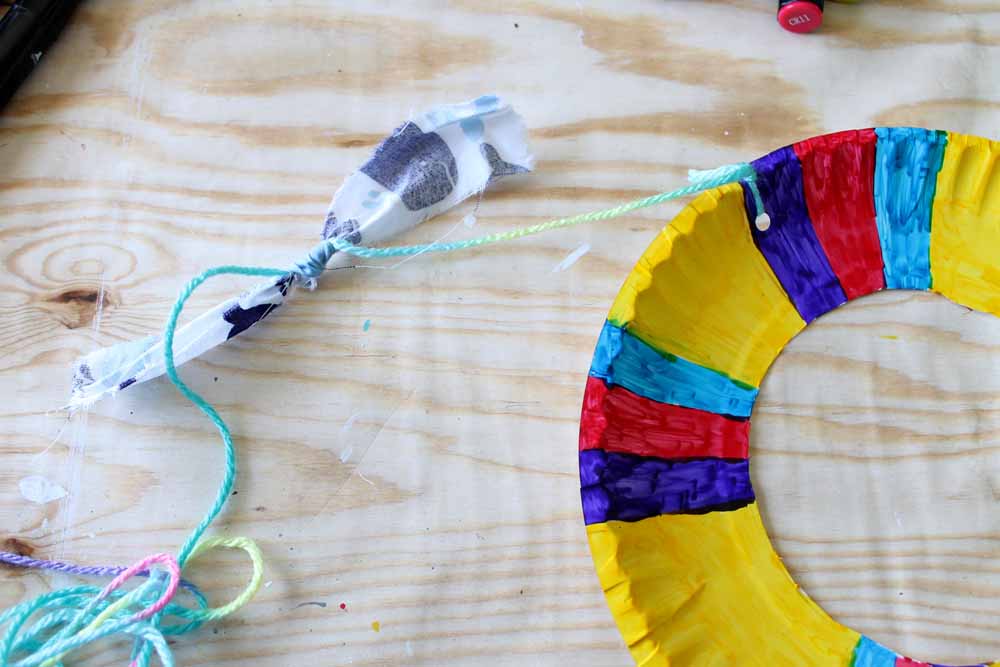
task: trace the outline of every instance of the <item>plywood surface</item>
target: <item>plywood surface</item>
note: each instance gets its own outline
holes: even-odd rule
[[[0,542],[13,539],[39,556],[93,563],[127,563],[154,551],[175,550],[208,505],[221,473],[221,450],[211,426],[164,382],[151,383],[68,419],[64,412],[71,361],[96,347],[157,331],[183,279],[219,262],[286,266],[317,240],[329,195],[390,129],[413,110],[495,91],[510,99],[526,118],[539,169],[486,194],[472,230],[460,224],[472,202],[404,239],[462,238],[600,207],[681,184],[687,170],[750,158],[818,132],[877,124],[908,124],[997,136],[1000,10],[989,0],[892,2],[829,6],[827,32],[803,39],[779,31],[770,1],[525,2],[289,3],[90,0],[0,120]],[[241,466],[238,491],[215,531],[256,538],[267,554],[267,584],[253,604],[221,625],[174,643],[182,665],[630,665],[593,573],[579,506],[575,442],[580,401],[593,344],[619,285],[651,237],[678,207],[666,206],[610,223],[450,257],[421,257],[394,267],[338,271],[259,328],[183,369],[185,377],[214,401],[235,431]],[[840,621],[914,657],[964,664],[1000,655],[1000,322],[929,295],[900,292],[869,297],[821,319],[793,342],[765,380],[752,431],[755,483],[777,548],[802,586]],[[222,599],[242,586],[247,568],[229,555],[200,563],[189,575]],[[68,580],[0,569],[0,604],[6,606]],[[67,497],[42,505],[24,499],[18,482],[34,474],[65,487]],[[194,311],[235,293],[247,283],[221,278],[194,297]],[[107,645],[91,664],[123,664],[126,648]],[[564,271],[552,270],[583,243],[590,249]]]

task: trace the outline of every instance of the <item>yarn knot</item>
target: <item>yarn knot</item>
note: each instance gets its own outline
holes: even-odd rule
[[[314,289],[318,279],[326,269],[328,263],[337,251],[334,239],[326,239],[312,247],[305,259],[295,264],[291,272],[298,282],[309,289]]]

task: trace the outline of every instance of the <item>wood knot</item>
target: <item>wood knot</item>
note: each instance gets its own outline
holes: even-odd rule
[[[100,311],[118,305],[118,300],[106,289],[102,290],[97,287],[69,287],[43,298],[44,308],[50,312],[68,329],[76,329],[90,325]]]
[[[8,537],[3,543],[3,550],[14,553],[21,556],[32,557],[36,548],[29,543],[17,537]]]
[[[0,545],[0,550],[16,554],[20,556],[33,557],[35,551],[35,547],[29,543],[17,537],[8,537]],[[3,567],[20,570],[20,568],[0,562],[0,567]]]

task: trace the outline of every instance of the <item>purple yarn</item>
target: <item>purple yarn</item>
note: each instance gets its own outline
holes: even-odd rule
[[[17,567],[40,569],[81,576],[97,576],[113,578],[124,572],[127,568],[119,566],[83,566],[57,561],[37,559],[10,552],[0,551],[0,562]],[[193,591],[197,590],[194,584],[182,579],[180,585],[189,590]],[[149,571],[145,570],[136,574],[145,577],[149,576]]]
[[[123,572],[126,568],[122,567],[102,566],[80,566],[62,562],[37,559],[9,552],[0,551],[0,562],[19,567],[42,569],[83,576],[100,576],[113,577]]]

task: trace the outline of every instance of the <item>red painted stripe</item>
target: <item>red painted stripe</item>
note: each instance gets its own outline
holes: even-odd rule
[[[585,392],[580,431],[580,450],[596,449],[669,459],[713,457],[735,459],[748,458],[749,421],[736,419],[696,409],[661,403],[638,395],[620,386],[613,385],[609,388],[602,379],[589,376]]]
[[[856,298],[884,288],[883,262],[875,215],[873,186],[877,137],[873,129],[847,131],[815,137],[795,144],[793,148],[802,166],[804,190],[808,210],[815,232],[848,299]]]
[[[920,662],[914,660],[910,658],[899,656],[896,661],[895,667],[934,667],[930,663]]]

